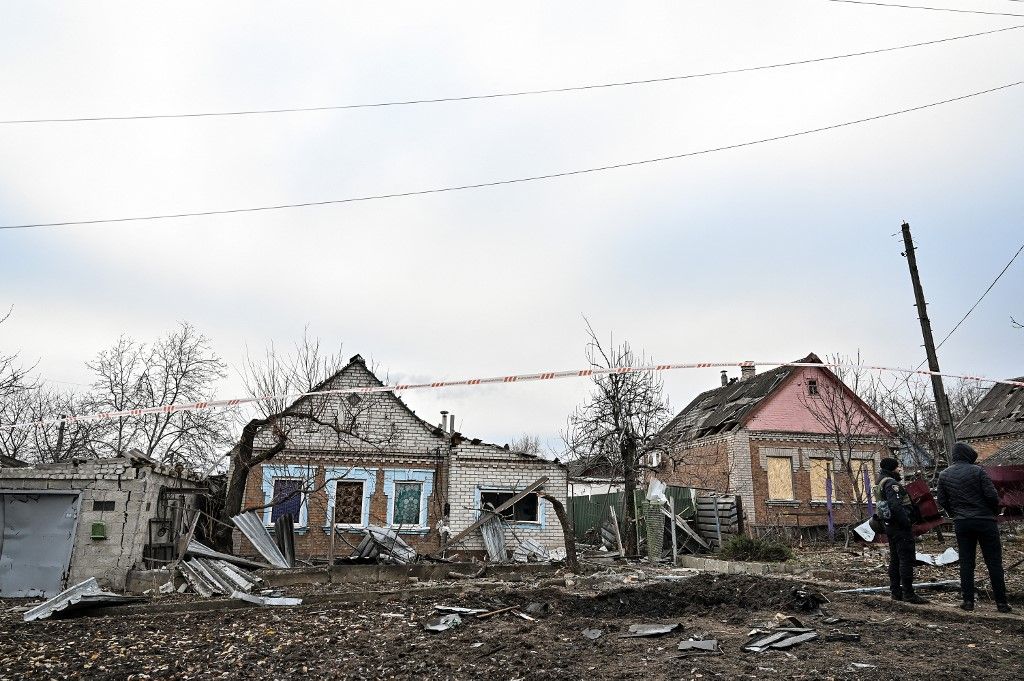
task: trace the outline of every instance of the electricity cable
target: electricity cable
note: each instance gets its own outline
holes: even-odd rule
[[[958,9],[890,3],[876,2],[865,0],[826,0],[826,1],[839,3],[863,5],[926,10],[958,13],[999,16],[1024,17],[1024,14],[978,10]]]
[[[358,196],[344,198],[271,205],[137,216],[0,225],[0,230],[131,222],[271,211],[307,207],[351,203],[425,195],[515,184],[587,174],[668,161],[746,147],[813,134],[901,115],[1004,90],[1021,85],[1023,80],[999,86],[917,106],[844,122],[763,138],[716,147],[653,158],[524,177],[426,189]]]
[[[493,99],[613,88],[710,77],[759,71],[897,51],[984,36],[1024,28],[1024,24],[979,32],[884,48],[785,62],[723,70],[662,77],[554,88],[515,91],[474,95],[321,106],[206,112],[54,118],[0,120],[0,125],[13,125],[115,121],[252,116],[292,113],[389,107]]]
[[[945,342],[950,338],[979,305],[1007,271],[1024,250],[1024,242],[1020,247],[975,303],[970,308],[956,324],[936,346],[936,350],[942,347]],[[927,359],[916,368],[920,369],[927,361]]]

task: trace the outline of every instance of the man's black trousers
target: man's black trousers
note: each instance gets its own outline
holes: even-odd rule
[[[996,521],[991,519],[970,518],[954,521],[958,546],[962,596],[963,600],[973,602],[975,589],[974,582],[977,547],[980,543],[982,554],[990,576],[993,596],[996,603],[1006,603],[1007,600],[998,527]]]

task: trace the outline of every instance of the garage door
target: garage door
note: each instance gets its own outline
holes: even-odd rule
[[[0,492],[0,591],[0,597],[51,597],[64,589],[76,530],[79,503],[77,494],[53,494],[10,492]]]

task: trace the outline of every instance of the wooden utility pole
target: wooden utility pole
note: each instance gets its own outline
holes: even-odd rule
[[[916,260],[916,256],[909,224],[905,222],[901,225],[905,248],[904,255],[907,259],[920,321],[929,370],[933,372],[931,379],[938,415],[942,429],[946,452],[946,459],[948,463],[955,442],[955,438],[948,400],[943,387],[942,377],[935,374],[940,371],[930,322],[927,312],[927,308]]]
[[[60,456],[62,451],[66,424],[66,415],[59,415],[60,420],[56,448],[56,454],[53,460],[61,460]]]

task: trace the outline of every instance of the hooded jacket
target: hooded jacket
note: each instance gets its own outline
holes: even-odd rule
[[[975,464],[978,455],[972,447],[963,443],[955,443],[952,454],[952,464],[940,474],[937,489],[937,502],[954,520],[975,519],[994,519],[999,510],[999,498],[993,482],[982,467]]]

